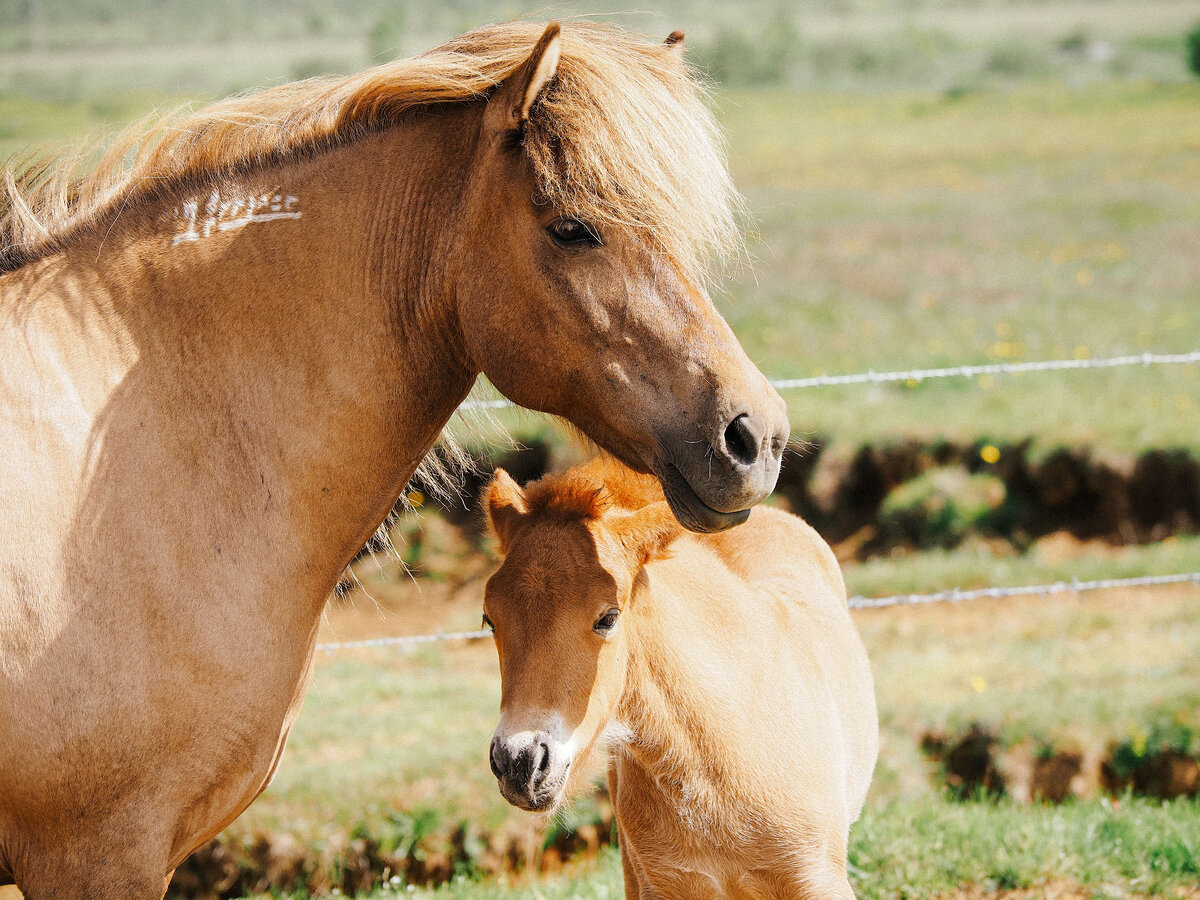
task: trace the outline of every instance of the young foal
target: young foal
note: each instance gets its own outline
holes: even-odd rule
[[[849,617],[841,573],[826,543],[798,517],[762,508],[743,527],[721,534],[694,536],[680,529],[653,482],[604,460],[537,482],[525,492],[500,470],[488,493],[488,515],[507,560],[486,586],[485,621],[494,629],[503,684],[501,717],[491,745],[491,764],[506,800],[526,810],[554,810],[595,744],[607,739],[616,743],[608,775],[618,823],[628,898],[853,898],[846,874],[847,832],[863,803],[877,754],[877,722],[871,676],[862,644]]]

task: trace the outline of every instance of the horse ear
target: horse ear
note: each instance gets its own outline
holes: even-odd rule
[[[682,61],[684,54],[684,41],[685,33],[681,30],[675,30],[665,39],[664,44],[670,53]]]
[[[502,468],[497,468],[487,491],[485,507],[489,527],[498,541],[500,553],[506,554],[517,531],[528,511],[524,492],[511,476]]]
[[[519,129],[528,119],[532,106],[548,83],[556,74],[561,52],[560,25],[553,21],[547,27],[528,58],[503,82],[489,101],[484,121],[493,133],[504,133]]]
[[[623,518],[617,525],[617,534],[621,543],[638,564],[642,564],[664,553],[671,542],[683,532],[683,528],[675,517],[666,500],[650,504]]]

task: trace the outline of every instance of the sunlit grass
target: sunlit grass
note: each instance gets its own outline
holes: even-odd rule
[[[856,895],[864,900],[932,900],[949,895],[967,885],[981,891],[1031,889],[1035,896],[1192,896],[1200,873],[1200,805],[1183,801],[1164,803],[1134,800],[1088,802],[1059,807],[1018,807],[1007,804],[957,804],[932,798],[870,807],[852,830],[849,863]],[[431,890],[411,890],[400,884],[364,896],[376,900],[405,896],[426,900],[617,900],[624,896],[619,854],[608,850],[598,859],[557,878],[481,883],[466,879]],[[1098,894],[1087,889],[1088,884],[1103,892]]]
[[[735,173],[756,214],[755,267],[729,283],[721,305],[749,352],[767,374],[782,377],[993,361],[1186,351],[1200,347],[1200,264],[1194,223],[1200,220],[1200,86],[1134,83],[970,94],[888,94],[869,97],[784,91],[729,94],[720,99]],[[1082,804],[1062,810],[946,806],[935,800],[915,739],[923,728],[982,720],[1011,736],[1030,734],[1095,746],[1147,722],[1159,711],[1200,707],[1200,605],[1195,588],[1004,601],[858,615],[877,678],[885,749],[866,819],[855,831],[857,886],[863,897],[931,897],[968,879],[1000,887],[1034,886],[1054,877],[1147,893],[1194,881],[1199,827],[1195,806]],[[319,659],[313,685],[274,785],[232,828],[235,834],[282,830],[306,840],[382,820],[392,810],[432,809],[448,831],[462,820],[492,829],[518,815],[500,800],[485,760],[498,706],[498,680],[493,649],[481,643],[405,654],[372,651]],[[1013,376],[884,387],[820,389],[788,393],[792,423],[799,437],[829,436],[834,450],[905,436],[1096,444],[1102,452],[1126,454],[1151,446],[1195,446],[1200,427],[1200,366]],[[1195,569],[1197,538],[1171,543],[1116,552],[1087,547],[1069,558],[996,556],[986,545],[880,560],[846,569],[851,590],[865,595]],[[27,143],[53,143],[117,126],[168,100],[164,94],[121,94],[101,102],[53,103],[0,96],[0,157]],[[439,898],[620,897],[619,866],[608,856],[582,879],[519,888],[452,886]],[[522,436],[548,427],[535,414],[504,412],[497,417]],[[398,616],[414,601],[397,588]],[[467,604],[454,614],[473,625]]]
[[[1200,348],[1200,261],[1185,223],[1200,218],[1200,195],[1186,187],[1200,180],[1200,118],[1194,114],[1200,85],[1111,84],[1080,90],[1048,86],[950,99],[929,95],[835,96],[781,92],[727,95],[722,106],[732,139],[731,160],[758,218],[754,271],[731,282],[723,309],[752,357],[772,376],[789,377],[993,361],[1099,357],[1148,351],[1179,352]],[[1200,419],[1200,366],[986,378],[869,388],[822,388],[787,393],[793,427],[802,436],[823,435],[848,445],[912,434],[1015,440],[1034,435],[1041,444],[1090,442],[1121,453],[1164,444],[1193,444]]]

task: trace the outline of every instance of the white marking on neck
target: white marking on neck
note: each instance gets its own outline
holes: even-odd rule
[[[175,234],[172,241],[172,246],[187,242],[194,242],[218,232],[234,231],[250,224],[289,219],[298,219],[303,216],[299,208],[299,198],[283,192],[266,193],[255,196],[239,196],[223,200],[215,188],[204,200],[202,212],[200,198],[193,198],[183,202],[177,210],[178,217],[182,221],[183,229]]]

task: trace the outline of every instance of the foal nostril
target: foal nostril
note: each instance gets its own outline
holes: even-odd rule
[[[737,462],[743,465],[750,465],[758,459],[761,436],[759,429],[751,418],[745,414],[741,414],[732,420],[725,430],[724,434],[725,446],[730,456]]]
[[[529,750],[529,785],[536,790],[544,782],[549,772],[552,760],[549,746],[544,742],[539,742]]]

